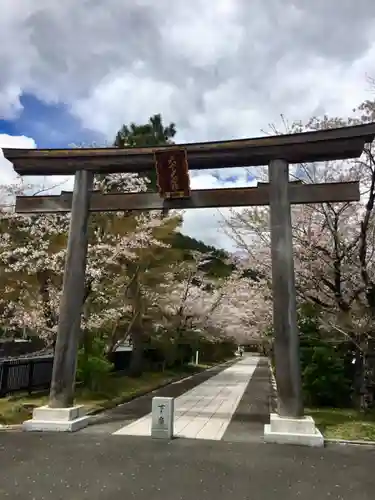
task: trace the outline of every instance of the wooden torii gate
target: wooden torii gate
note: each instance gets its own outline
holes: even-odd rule
[[[323,439],[311,418],[304,416],[302,397],[292,240],[291,205],[330,202],[344,202],[359,201],[359,182],[320,184],[301,184],[289,182],[289,164],[356,158],[361,155],[366,144],[373,142],[375,135],[375,123],[363,125],[296,134],[220,142],[197,143],[156,147],[122,149],[112,148],[31,150],[3,149],[4,156],[13,163],[14,169],[19,175],[75,175],[74,190],[57,196],[19,196],[16,200],[16,211],[25,214],[71,212],[71,219],[50,396],[48,406],[34,410],[33,419],[25,423],[25,428],[33,430],[76,430],[86,425],[88,421],[80,407],[74,406],[74,392],[78,343],[84,293],[86,260],[88,238],[87,233],[89,212],[270,205],[270,219],[273,292],[274,300],[273,311],[275,338],[275,363],[278,394],[278,414],[271,414],[271,424],[265,426],[265,440],[271,442],[288,442],[318,446],[323,445]],[[246,188],[190,191],[188,184],[188,170],[214,169],[238,166],[255,166],[268,165],[270,182],[255,188]],[[159,185],[164,184],[161,194],[151,193],[121,194],[117,193],[101,194],[92,190],[93,174],[128,173],[146,173],[155,168],[158,159]]]

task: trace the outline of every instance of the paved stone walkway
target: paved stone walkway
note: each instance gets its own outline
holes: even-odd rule
[[[157,396],[162,397],[170,397],[177,398],[213,377],[236,362],[237,361],[230,361],[226,363],[198,373],[153,391],[145,395],[106,411],[93,416],[90,421],[89,427],[79,431],[80,433],[97,434],[111,434],[145,416],[150,412],[153,397]]]
[[[260,358],[256,356],[249,356],[242,358],[236,363],[176,399],[175,404],[175,414],[174,433],[176,437],[216,440],[221,440],[225,433],[256,369]],[[151,412],[145,416],[116,431],[114,435],[126,435],[149,436],[151,428]]]

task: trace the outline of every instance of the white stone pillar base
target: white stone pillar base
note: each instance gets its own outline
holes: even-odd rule
[[[33,409],[33,415],[32,419],[28,420],[23,423],[23,429],[27,431],[41,431],[64,432],[73,432],[81,429],[87,426],[89,421],[89,417],[85,415],[85,410],[83,405],[66,408],[52,408],[45,406]]]
[[[313,418],[308,415],[298,419],[281,417],[273,412],[270,416],[270,424],[266,424],[264,427],[264,439],[266,443],[291,444],[303,445],[313,447],[324,447],[324,438],[320,431],[316,427]]]

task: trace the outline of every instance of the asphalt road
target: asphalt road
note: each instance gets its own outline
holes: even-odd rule
[[[258,364],[252,377],[243,395],[228,427],[223,437],[225,441],[252,442],[263,442],[264,428],[264,424],[269,423],[270,419],[269,416],[271,392],[269,364],[267,359],[260,357]]]
[[[59,500],[122,500],[135,498],[139,500],[216,500],[223,499],[242,500],[246,499],[267,500],[324,500],[369,500],[375,498],[375,477],[374,473],[375,449],[364,447],[332,446],[325,449],[313,449],[302,447],[232,442],[177,439],[170,442],[152,440],[148,437],[114,436],[102,434],[60,434],[0,433],[0,499]]]

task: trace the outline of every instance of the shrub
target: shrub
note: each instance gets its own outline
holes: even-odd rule
[[[350,403],[351,397],[351,381],[346,377],[344,360],[333,346],[323,342],[318,345],[312,345],[301,348],[301,367],[302,373],[303,389],[305,404],[309,406],[347,407]]]
[[[304,305],[299,309],[298,322],[300,338],[300,356],[303,394],[305,406],[317,406],[346,407],[351,405],[351,401],[353,389],[352,364],[352,351],[349,344],[335,343],[330,339],[334,338],[319,328],[318,312],[312,305]],[[268,331],[266,336],[273,339],[273,331]],[[274,366],[274,353],[272,348],[271,353],[271,361]]]
[[[84,345],[78,352],[77,375],[77,380],[82,382],[85,388],[94,391],[99,391],[107,385],[109,373],[113,370],[113,364],[107,359],[104,348],[105,344],[101,339],[94,337],[88,342],[86,341]]]
[[[305,307],[299,311],[300,348],[301,356],[301,366],[303,389],[305,404],[311,406],[321,406],[344,407],[350,405],[351,400],[352,384],[347,372],[347,356],[350,354],[346,346],[337,345],[330,340],[326,333],[321,331],[319,327],[317,313],[313,308]]]

